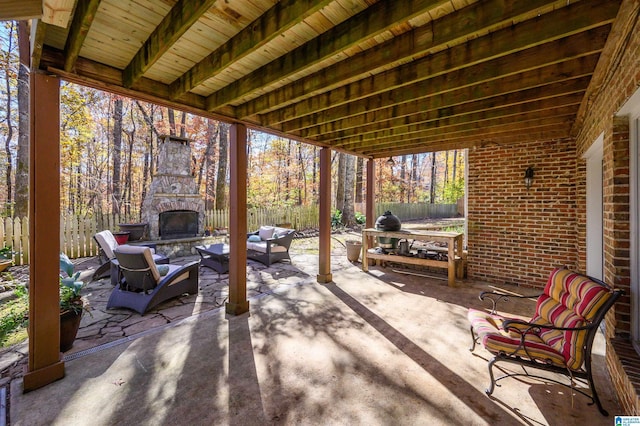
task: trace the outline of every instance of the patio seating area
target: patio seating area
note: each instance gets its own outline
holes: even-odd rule
[[[406,424],[612,424],[614,414],[620,413],[605,366],[603,337],[598,335],[594,348],[594,375],[603,405],[612,415],[603,418],[582,394],[571,395],[564,386],[531,379],[506,379],[489,398],[484,392],[489,383],[487,362],[491,355],[482,348],[470,353],[467,308],[485,309],[487,305],[478,299],[479,292],[497,287],[466,279],[449,288],[446,275],[392,267],[371,267],[367,274],[346,259],[346,249],[332,238],[333,282],[325,285],[316,283],[318,255],[291,248],[292,262],[277,262],[270,267],[250,261],[247,266],[250,313],[226,317],[223,307],[228,276],[202,267],[198,295],[184,296],[163,303],[142,316],[128,310],[104,310],[111,288],[108,278],[89,284],[94,316],[86,318],[73,350],[65,354],[66,378],[23,395],[19,378],[11,383],[10,424],[54,424],[58,422],[102,424]],[[503,305],[501,311],[529,317],[536,307],[532,301],[520,300]],[[192,258],[172,259],[172,264],[185,264]],[[525,291],[512,286],[500,286],[515,292]]]

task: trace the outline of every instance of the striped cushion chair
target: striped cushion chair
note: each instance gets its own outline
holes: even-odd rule
[[[538,296],[535,314],[529,321],[513,318],[503,317],[495,313],[496,302],[515,296],[495,292],[483,292],[480,296],[481,300],[487,299],[493,302],[491,312],[469,309],[468,318],[471,324],[471,332],[473,341],[472,352],[477,342],[494,355],[488,364],[491,383],[486,393],[491,396],[497,381],[507,377],[522,375],[537,377],[524,369],[524,373],[510,373],[496,379],[493,374],[493,366],[496,362],[503,361],[521,364],[523,368],[529,366],[570,376],[570,379],[581,379],[589,384],[591,394],[578,389],[573,389],[587,396],[596,404],[603,415],[609,415],[600,403],[593,381],[591,366],[591,349],[598,326],[609,309],[624,292],[617,290],[613,290],[601,281],[563,268],[556,268],[552,272],[542,294]],[[572,380],[568,383],[556,382],[563,385],[572,386]],[[516,296],[526,298],[533,296]]]

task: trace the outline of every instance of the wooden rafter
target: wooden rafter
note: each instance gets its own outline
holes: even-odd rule
[[[92,23],[101,0],[79,0],[76,6],[76,11],[70,28],[65,47],[65,59],[64,70],[68,72],[72,69],[79,55],[81,49]]]
[[[156,28],[124,70],[123,74],[124,86],[129,88],[133,86],[146,71],[201,17],[215,2],[215,0],[179,0]]]
[[[236,115],[240,118],[275,110],[279,106],[292,104],[328,88],[345,87],[342,82],[364,76],[385,65],[408,58],[471,34],[485,34],[491,27],[506,21],[511,21],[539,7],[542,2],[517,2],[509,7],[493,7],[494,13],[488,16],[479,13],[478,9],[491,6],[490,2],[482,2],[470,6],[459,14],[447,15],[428,26],[419,27],[368,50],[238,106]],[[549,13],[542,18],[525,21],[517,25],[508,27],[467,43],[470,47],[463,52],[457,45],[442,53],[436,53],[448,70],[455,69],[454,63],[469,65],[478,60],[488,60],[494,55],[503,55],[569,35],[576,31],[582,31],[594,25],[602,25],[603,18],[614,20],[618,8],[610,2],[599,0],[576,3]],[[437,67],[426,68],[423,60],[418,59],[391,72],[384,73],[388,76],[385,84],[393,85],[407,77],[426,69],[437,71]],[[345,99],[344,95],[336,94],[333,99]],[[456,30],[440,31],[440,28],[451,28]],[[264,119],[270,122],[274,118],[269,116]],[[470,21],[469,16],[479,16]],[[285,114],[292,112],[290,107]]]
[[[523,115],[529,112],[553,111],[564,107],[579,105],[584,91],[578,91],[570,94],[563,93],[559,96],[540,99],[536,96],[532,96],[532,102],[522,102],[519,96],[518,103],[514,103],[513,94],[504,95],[498,99],[490,99],[458,105],[448,108],[446,117],[442,117],[441,113],[437,110],[423,112],[417,115],[391,119],[386,121],[380,121],[370,126],[365,131],[355,128],[352,132],[342,131],[326,136],[327,139],[332,140],[332,145],[348,150],[357,148],[365,143],[370,143],[384,137],[402,135],[420,132],[434,126],[441,128],[444,122],[452,124],[461,124],[469,122],[477,122],[500,118],[504,118]],[[538,89],[531,89],[531,91],[541,91]],[[556,85],[560,88],[565,85]]]
[[[442,4],[446,0],[408,0],[400,2],[389,0],[381,0],[347,21],[341,23],[299,47],[215,92],[207,98],[207,109],[213,110],[230,103],[254,91],[292,75],[357,44],[362,41],[376,36],[398,24],[406,21],[424,13],[430,9]]]
[[[493,60],[488,64],[466,69],[465,73],[472,74],[480,71],[485,75],[492,72],[481,67],[500,66],[505,63],[518,66],[518,61],[493,59],[510,55],[527,59],[528,63],[537,62],[539,58],[531,58],[541,50],[531,50],[528,54],[519,53],[524,49],[542,45],[590,28],[600,22],[595,17],[589,20],[576,18],[574,14],[569,13],[564,8],[545,17],[543,33],[541,20],[527,21],[520,26],[510,27],[492,34],[406,64],[385,72],[344,85],[324,93],[313,96],[306,95],[306,99],[262,115],[259,119],[264,123],[275,124],[327,108],[336,106],[363,98],[439,75],[447,76],[452,72],[484,61]],[[359,63],[370,63],[369,55],[356,62],[348,60],[342,61],[333,67],[351,65],[350,69],[361,68]],[[606,39],[608,26],[592,36]],[[242,117],[248,108],[242,105],[237,108],[237,116]],[[606,13],[613,15],[616,11],[602,6],[600,17]],[[587,45],[579,45],[584,41],[579,39],[575,41],[577,49]],[[448,85],[457,84],[455,79],[447,77]],[[303,80],[299,83],[302,91],[306,86]],[[265,98],[281,91],[277,89]]]
[[[235,61],[258,49],[320,9],[328,4],[332,0],[285,0],[275,4],[272,8],[238,33],[228,41],[198,63],[171,84],[170,91],[173,100],[187,92],[207,79],[212,77]]]
[[[283,123],[282,131],[293,131],[297,134],[306,137],[318,136],[332,131],[367,125],[372,121],[365,115],[374,113],[382,120],[413,114],[430,109],[440,109],[462,103],[484,99],[506,93],[523,91],[530,88],[589,75],[597,59],[597,53],[589,56],[559,63],[544,64],[539,68],[530,69],[523,72],[498,76],[491,80],[471,81],[474,77],[470,75],[468,84],[451,87],[440,91],[437,85],[430,85],[429,81],[417,83],[402,91],[391,91],[369,98],[330,109],[298,119]],[[416,91],[409,97],[410,90]]]

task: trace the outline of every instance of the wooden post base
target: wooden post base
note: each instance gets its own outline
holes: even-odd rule
[[[246,301],[238,303],[233,303],[227,302],[225,305],[225,310],[227,314],[237,316],[249,311],[249,301]]]

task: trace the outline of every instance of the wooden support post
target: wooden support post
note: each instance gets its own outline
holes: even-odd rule
[[[36,389],[64,377],[64,364],[61,360],[59,343],[60,327],[59,288],[60,212],[60,128],[59,79],[55,76],[47,75],[32,71],[30,89],[30,149],[29,218],[30,246],[29,329],[29,355],[27,369],[23,382],[24,392]]]
[[[247,242],[247,130],[244,124],[233,124],[230,129],[230,207],[229,230],[229,300],[226,304],[226,313],[233,315],[239,315],[249,310],[249,301],[247,300],[246,281]]]
[[[322,283],[327,283],[332,282],[331,263],[331,246],[330,242],[331,234],[331,148],[323,147],[320,151],[320,184],[319,193],[320,197],[319,204],[319,272],[317,276],[317,282]]]
[[[366,217],[365,228],[373,228],[376,220],[375,209],[375,160],[371,157],[367,162],[366,186],[365,207],[365,213]],[[374,245],[373,238],[370,237],[367,246],[372,248]],[[368,261],[363,258],[363,263]],[[363,245],[363,251],[365,246]]]
[[[375,220],[376,220],[375,215],[375,160],[371,158],[367,160],[366,168],[367,166],[366,183],[365,209],[366,221],[366,228],[373,228]]]

